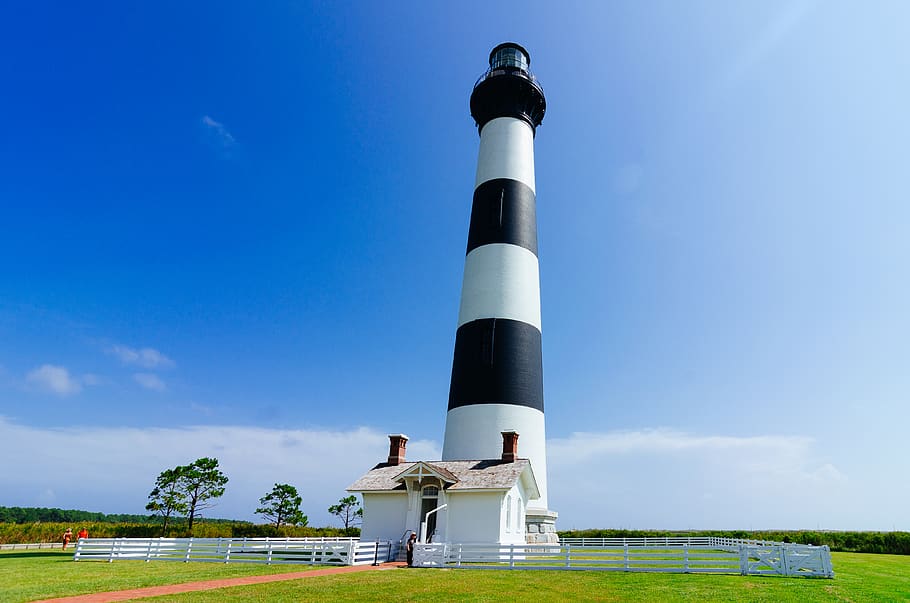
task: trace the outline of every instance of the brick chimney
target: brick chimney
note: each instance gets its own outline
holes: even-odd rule
[[[389,454],[387,464],[395,466],[405,462],[406,444],[408,440],[407,436],[403,434],[390,434],[389,437],[390,443]]]
[[[502,459],[503,462],[514,462],[518,457],[518,442],[519,434],[515,431],[504,431],[501,432],[503,440]]]

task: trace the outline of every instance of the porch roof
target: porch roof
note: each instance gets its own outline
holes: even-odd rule
[[[346,491],[355,492],[406,492],[404,481],[412,469],[420,463],[446,477],[444,481],[451,482],[443,486],[446,491],[473,490],[507,490],[516,484],[526,471],[525,482],[537,496],[537,488],[529,460],[525,459],[518,459],[513,462],[505,462],[499,459],[487,460],[430,461],[407,462],[397,465],[380,463],[348,487]]]

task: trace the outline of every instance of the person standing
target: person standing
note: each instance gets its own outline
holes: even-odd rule
[[[80,540],[87,538],[88,538],[88,533],[86,529],[87,528],[82,527],[78,533],[77,535],[77,539]]]
[[[413,567],[413,561],[414,547],[416,543],[417,535],[412,532],[406,544],[406,553],[407,563],[408,567]]]
[[[63,543],[62,550],[65,550],[73,536],[71,528],[67,528],[63,535]]]

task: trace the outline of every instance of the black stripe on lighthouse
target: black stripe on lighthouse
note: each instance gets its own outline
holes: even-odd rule
[[[546,104],[542,88],[523,71],[518,69],[497,71],[491,70],[487,75],[475,88],[470,100],[471,113],[477,122],[478,130],[482,129],[487,122],[498,117],[512,117],[523,120],[530,125],[535,133],[545,114]]]
[[[543,400],[541,334],[537,328],[524,322],[500,318],[479,319],[463,325],[457,330],[448,409],[477,404],[505,404],[525,406],[543,411]]]
[[[534,191],[524,183],[508,178],[497,178],[481,183],[475,190],[474,194],[467,248],[468,253],[478,247],[493,243],[513,244],[528,249],[537,256],[536,199]]]

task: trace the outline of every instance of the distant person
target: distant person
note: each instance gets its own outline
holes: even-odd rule
[[[407,563],[408,567],[413,567],[413,561],[414,547],[416,543],[417,535],[412,532],[406,544],[406,553]]]
[[[67,528],[63,535],[63,543],[62,550],[65,550],[67,546],[71,540],[73,535],[71,528]]]
[[[78,540],[84,539],[88,538],[88,534],[87,529],[83,527],[77,534]]]

